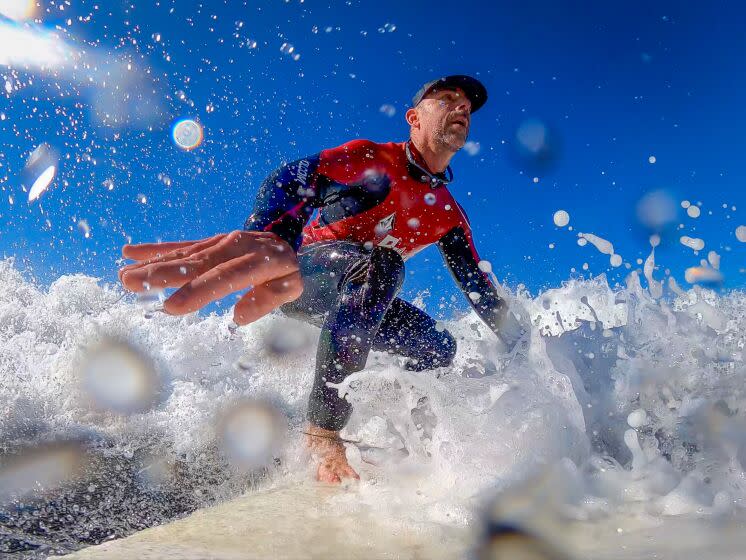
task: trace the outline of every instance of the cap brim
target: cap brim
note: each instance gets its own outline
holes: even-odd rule
[[[429,94],[433,92],[448,89],[454,89],[458,88],[462,89],[472,104],[471,111],[473,113],[480,109],[486,102],[488,97],[486,88],[480,81],[472,77],[464,75],[452,75],[434,81],[427,85],[421,93],[416,97],[417,103]]]

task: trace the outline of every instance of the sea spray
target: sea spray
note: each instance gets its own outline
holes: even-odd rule
[[[744,503],[743,467],[746,457],[743,348],[746,341],[746,298],[741,292],[717,293],[696,287],[688,291],[667,289],[658,297],[653,297],[634,272],[624,287],[610,288],[603,277],[572,281],[532,297],[523,292],[507,295],[524,308],[532,325],[530,347],[510,357],[500,353],[490,331],[472,312],[442,323],[458,339],[459,351],[452,367],[414,374],[403,369],[397,357],[373,352],[364,371],[349,377],[340,388],[355,405],[345,436],[360,442],[361,452],[349,451],[365,475],[356,492],[348,496],[384,513],[391,507],[405,508],[412,519],[470,524],[477,503],[495,489],[506,488],[568,459],[578,470],[585,498],[576,506],[576,515],[603,516],[622,508],[657,515],[723,513]],[[46,289],[29,282],[8,260],[0,262],[0,391],[3,462],[65,440],[85,443],[91,467],[68,485],[16,499],[3,507],[2,522],[13,546],[43,551],[64,550],[128,533],[265,483],[308,476],[300,445],[314,365],[312,348],[319,331],[276,314],[232,333],[230,315],[174,317],[159,313],[147,320],[133,298],[123,298],[120,289],[82,275],[62,276]],[[127,340],[147,355],[168,386],[148,410],[124,415],[91,407],[80,381],[80,352],[110,337]],[[217,426],[222,413],[241,398],[267,401],[287,419],[289,436],[272,463],[252,472],[235,468],[221,450]],[[312,345],[272,346],[272,334],[292,324]],[[375,447],[376,457],[365,457]]]

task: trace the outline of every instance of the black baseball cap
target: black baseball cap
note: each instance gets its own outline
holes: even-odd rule
[[[464,75],[451,75],[434,80],[427,83],[422,86],[413,98],[413,107],[417,106],[422,99],[427,95],[435,91],[459,88],[463,90],[472,104],[471,113],[475,112],[483,106],[487,100],[487,91],[484,85],[478,80],[472,77]]]

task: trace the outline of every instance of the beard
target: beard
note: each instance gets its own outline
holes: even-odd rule
[[[442,146],[455,153],[463,147],[468,136],[468,130],[463,127],[449,123],[438,128],[435,135],[436,141]]]

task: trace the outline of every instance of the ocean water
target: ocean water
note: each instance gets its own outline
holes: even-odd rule
[[[443,324],[460,342],[453,366],[420,373],[407,372],[397,357],[373,352],[364,371],[349,377],[339,388],[354,405],[354,413],[342,436],[352,441],[347,455],[363,476],[354,491],[335,498],[340,510],[362,502],[379,517],[395,513],[417,523],[479,527],[488,521],[532,526],[550,539],[561,538],[563,523],[619,516],[649,520],[677,516],[726,519],[741,513],[745,498],[743,465],[746,460],[743,349],[746,337],[746,297],[739,291],[717,292],[698,287],[686,290],[654,280],[651,267],[646,276],[632,271],[624,286],[611,288],[602,275],[589,280],[574,279],[540,294],[504,292],[531,327],[530,337],[511,356],[498,353],[491,333],[473,313],[457,314]],[[38,286],[19,271],[11,259],[0,264],[0,547],[21,557],[42,557],[133,533],[256,488],[307,480],[312,474],[302,443],[306,401],[312,380],[318,329],[275,314],[247,327],[234,329],[229,315],[170,317],[114,286],[84,275],[61,276],[48,287]]]

